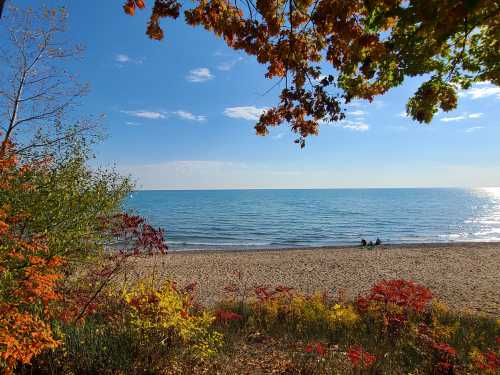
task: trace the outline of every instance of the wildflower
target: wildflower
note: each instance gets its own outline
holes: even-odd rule
[[[372,365],[376,360],[376,356],[371,354],[363,349],[361,346],[352,346],[347,350],[347,355],[352,364],[353,368],[361,368],[366,369],[372,366]]]
[[[305,352],[309,354],[314,354],[319,357],[324,357],[326,354],[326,348],[321,342],[315,343],[317,344],[309,343],[305,348]]]
[[[459,328],[459,323],[455,322],[451,325],[441,324],[438,319],[434,318],[432,319],[433,331],[433,336],[440,340],[450,340],[456,333]]]
[[[359,320],[359,317],[352,306],[343,306],[339,304],[335,304],[330,310],[328,316],[328,320],[332,323],[337,323],[342,324],[348,326],[352,326],[355,322]]]
[[[324,345],[318,342],[316,345],[315,350],[316,348],[316,353],[317,355],[322,357],[325,356],[326,352],[326,349]]]

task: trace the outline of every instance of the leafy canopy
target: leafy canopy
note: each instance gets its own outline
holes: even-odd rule
[[[320,123],[342,120],[345,116],[345,105],[356,98],[370,101],[394,87],[401,85],[406,77],[424,76],[428,79],[407,102],[407,114],[419,122],[429,123],[438,109],[449,111],[457,107],[457,89],[468,89],[473,82],[488,81],[500,85],[500,2],[493,0],[229,0],[195,0],[193,6],[184,11],[185,21],[191,26],[201,26],[224,39],[229,47],[256,57],[258,62],[267,65],[266,78],[277,80],[276,84],[282,87],[279,104],[263,113],[255,127],[258,135],[268,134],[268,128],[287,122],[298,136],[296,142],[303,146],[307,135],[317,135]],[[146,33],[151,39],[160,40],[165,36],[159,21],[163,18],[177,18],[184,3],[174,0],[155,0]],[[127,14],[134,15],[136,8],[146,8],[144,0],[127,0],[123,8]]]

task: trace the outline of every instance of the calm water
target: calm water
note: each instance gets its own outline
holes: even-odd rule
[[[155,226],[163,227],[167,232],[167,242],[170,249],[261,248],[317,246],[347,244],[357,244],[362,237],[372,241],[377,237],[388,243],[470,241],[500,241],[500,188],[485,189],[343,189],[321,190],[246,190],[212,191],[136,191],[126,200],[126,206],[135,212],[144,216]]]

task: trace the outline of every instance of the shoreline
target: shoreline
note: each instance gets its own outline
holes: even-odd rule
[[[253,252],[257,253],[274,252],[304,251],[311,250],[327,250],[331,251],[347,249],[353,249],[368,250],[368,247],[362,247],[361,245],[347,244],[336,244],[332,245],[288,247],[251,247],[247,248],[241,247],[197,249],[168,249],[168,253],[172,254],[223,253],[240,253]],[[488,241],[479,240],[481,241],[459,241],[437,242],[399,242],[383,243],[378,246],[374,246],[373,249],[380,248],[388,249],[393,248],[409,247],[410,248],[429,248],[457,246],[467,246],[477,245],[481,246],[486,245],[492,245],[497,244],[500,248],[500,241],[496,240]]]
[[[136,259],[132,266],[135,278],[142,278],[154,273],[159,279],[176,281],[180,286],[197,282],[197,298],[202,304],[211,305],[225,298],[224,287],[231,283],[242,284],[250,294],[255,286],[264,286],[274,287],[280,285],[290,287],[300,293],[327,292],[334,295],[343,290],[349,299],[365,293],[377,282],[386,279],[409,279],[424,285],[430,289],[438,299],[444,301],[452,310],[470,310],[500,317],[500,242],[459,242],[453,243],[399,244],[381,245],[370,249],[357,246],[348,246],[271,250],[264,249],[252,250],[169,251],[168,255],[147,257]],[[243,274],[240,281],[235,276],[235,271]]]

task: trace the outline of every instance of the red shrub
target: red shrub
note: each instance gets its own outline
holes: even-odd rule
[[[310,354],[314,354],[319,357],[323,357],[325,356],[327,351],[325,346],[320,342],[319,342],[315,344],[314,343],[310,343],[306,346],[305,351],[306,353]]]
[[[369,301],[377,301],[386,304],[394,304],[408,310],[412,310],[418,312],[423,312],[433,298],[431,291],[425,287],[408,280],[399,279],[397,280],[384,280],[376,284],[372,287],[371,292],[366,298]]]
[[[347,355],[352,364],[353,368],[361,368],[366,369],[372,366],[376,360],[376,356],[371,354],[363,349],[361,346],[352,346],[347,350]]]

